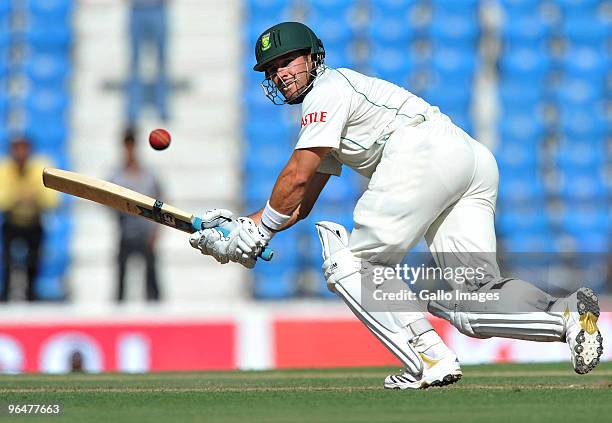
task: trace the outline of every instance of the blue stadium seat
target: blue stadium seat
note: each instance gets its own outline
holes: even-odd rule
[[[355,3],[351,0],[308,0],[310,15],[321,17],[325,16],[335,20],[340,20],[345,21],[350,20],[352,11]]]
[[[282,140],[275,142],[264,142],[250,143],[245,145],[244,154],[245,176],[248,177],[269,179],[277,176],[288,160],[292,152],[286,141]]]
[[[69,263],[69,254],[68,256],[69,247],[68,242],[60,238],[54,239],[52,238],[45,241],[43,247],[41,255],[40,272],[40,276],[55,277],[63,275],[67,271]]]
[[[253,55],[254,50],[257,39],[263,32],[265,30],[279,23],[278,19],[271,15],[264,15],[253,19],[253,20],[248,23],[243,30],[243,39],[246,47],[247,63],[252,67],[255,62]]]
[[[273,260],[269,262],[259,261],[254,270],[254,274],[253,295],[259,299],[282,299],[292,297],[296,293],[300,266],[300,260],[298,255],[299,247],[299,234],[294,231],[285,231],[276,235],[270,244],[275,253]]]
[[[9,1],[3,1],[5,2],[0,2],[0,18],[8,17],[11,11],[11,2]]]
[[[564,57],[563,61],[563,65],[566,75],[571,79],[575,78],[602,82],[610,68],[610,57],[596,48],[586,47],[577,47],[569,50]]]
[[[253,271],[254,278],[253,282],[252,291],[254,298],[262,300],[274,300],[287,299],[293,297],[296,293],[299,274],[299,270],[296,266],[283,267],[281,268],[274,266],[274,259],[270,262],[262,262],[257,265]]]
[[[284,231],[277,233],[269,245],[275,252],[274,259],[270,262],[264,264],[269,264],[274,263],[270,266],[270,270],[275,267],[286,266],[298,266],[300,263],[300,258],[298,252],[299,250],[300,236],[299,232],[290,230],[288,231]]]
[[[545,125],[542,117],[537,114],[523,113],[517,113],[513,114],[507,113],[500,120],[498,124],[499,132],[501,139],[505,142],[512,142],[526,146],[539,144],[543,139],[545,135]]]
[[[31,139],[33,146],[36,151],[52,151],[64,147],[68,136],[68,130],[67,126],[59,121],[55,122],[51,120],[32,120],[26,129],[26,133]]]
[[[464,14],[477,13],[478,6],[479,0],[464,0],[460,1],[452,0],[432,0],[431,3],[434,9],[433,10],[459,14]]]
[[[40,301],[64,301],[67,297],[66,290],[63,281],[63,275],[48,275],[42,274],[35,280],[35,292]]]
[[[558,91],[558,102],[565,105],[573,105],[575,108],[589,106],[593,107],[596,103],[603,100],[605,93],[603,89],[603,84],[585,79],[573,79],[565,78],[560,84]]]
[[[521,178],[525,177],[524,172],[530,169],[535,170],[537,169],[539,158],[539,152],[536,144],[530,143],[522,143],[514,141],[510,142],[502,142],[500,146],[496,149],[495,154],[496,159],[501,172],[506,171],[511,169],[517,172],[520,170],[522,174],[512,173],[512,175],[520,176]],[[502,173],[505,177],[506,173]]]
[[[2,124],[0,124],[0,155],[8,154],[9,135],[6,127]]]
[[[580,201],[594,201],[606,199],[607,195],[606,181],[604,176],[599,174],[598,169],[589,169],[588,171],[578,170],[572,168],[562,169],[559,185],[559,194],[563,200],[567,202]]]
[[[502,79],[510,77],[514,80],[520,80],[529,85],[535,85],[543,83],[548,76],[550,68],[550,60],[545,51],[537,49],[520,48],[506,51],[502,56],[500,60],[500,67]]]
[[[331,177],[321,194],[317,203],[331,205],[342,206],[355,203],[361,191],[360,187],[356,183],[356,179],[352,178],[347,175],[349,172],[344,171],[342,177]]]
[[[252,154],[247,155],[244,161],[246,174],[247,176],[262,177],[266,175],[270,178],[277,175],[282,169],[286,163],[289,157],[284,151],[278,152],[276,150],[263,148],[256,148],[255,147],[248,149]]]
[[[278,108],[267,98],[261,86],[254,84],[249,86],[245,87],[244,104],[250,116],[275,116],[275,112]]]
[[[506,172],[506,169],[500,168],[499,194],[500,202],[512,204],[519,204],[532,203],[540,200],[545,197],[545,189],[539,178],[533,176],[533,172],[538,172],[533,168],[524,168],[523,173],[515,174],[511,172]]]
[[[569,15],[565,17],[563,28],[564,34],[572,45],[581,45],[601,48],[605,48],[605,44],[609,41],[610,35],[610,24],[605,21],[604,18],[597,15],[583,14],[577,15]]]
[[[578,108],[573,104],[560,104],[560,122],[563,133],[569,140],[576,141],[591,141],[604,140],[610,130],[610,123],[603,111],[592,107]]]
[[[260,168],[258,172],[247,172],[245,176],[244,193],[244,198],[250,212],[253,210],[258,209],[264,206],[269,198],[277,176],[279,170],[278,171]]]
[[[533,233],[529,231],[523,232],[513,232],[503,239],[504,250],[516,253],[547,253],[556,252],[557,250],[554,239],[549,233]],[[521,257],[521,261],[525,261],[528,257]],[[541,257],[542,260],[546,260],[546,257]]]
[[[61,91],[49,89],[41,89],[30,92],[25,102],[27,121],[29,122],[52,121],[57,122],[65,117],[65,113],[68,108],[70,100],[69,96]]]
[[[299,229],[304,243],[304,248],[302,252],[305,266],[321,269],[321,266],[323,262],[322,257],[322,249],[317,231],[315,225],[316,222],[322,220],[327,220],[332,221],[331,218],[315,220],[310,218],[305,221],[300,223]]]
[[[2,93],[1,95],[0,93],[0,128],[4,128],[4,126],[6,123],[6,119],[8,112],[9,108],[9,104],[8,97]],[[0,79],[0,83],[2,83],[1,77]]]
[[[247,21],[249,25],[254,26],[256,30],[260,33],[267,28],[275,24],[273,23],[269,25],[263,20],[275,20],[277,24],[278,22],[291,20],[291,3],[284,0],[272,0],[268,1],[264,0],[248,0],[246,3],[246,8],[248,17]]]
[[[25,36],[25,40],[35,53],[63,54],[67,54],[72,42],[72,32],[69,27],[53,26],[44,27],[36,25],[27,30]]]
[[[33,85],[35,89],[42,89],[47,88],[59,90],[66,88],[66,84],[69,77],[70,69],[70,64],[63,55],[41,54],[33,57],[28,60],[25,66],[25,71],[28,78]]]
[[[565,16],[573,16],[585,14],[592,15],[596,13],[597,7],[601,5],[602,1],[600,0],[556,0],[556,2],[560,7]]]
[[[470,49],[475,50],[477,46],[477,42],[479,34],[479,25],[476,13],[452,13],[436,11],[433,16],[429,31],[432,41],[436,45],[466,49],[463,54],[474,56],[468,52]],[[464,2],[455,2],[459,4]]]
[[[576,237],[577,245],[577,250],[583,253],[601,253],[605,254],[609,252],[612,244],[611,237],[608,233],[603,233],[596,229],[595,231],[585,232]],[[603,286],[610,282],[606,280],[602,280]]]
[[[548,215],[545,211],[545,207],[543,203],[539,201],[534,201],[531,203],[520,205],[516,204],[500,213],[496,218],[496,225],[500,233],[510,235],[516,232],[528,232],[536,234],[546,233],[550,228],[550,221]]]
[[[355,35],[352,27],[345,22],[337,18],[324,15],[320,17],[312,17],[308,20],[308,24],[322,41],[326,49],[339,46],[345,46],[349,44]]]
[[[11,43],[9,31],[2,29],[2,23],[0,20],[0,63],[2,63],[5,70],[9,68],[7,64],[9,59],[10,53],[10,49]]]
[[[374,15],[383,16],[394,16],[404,18],[408,17],[406,15],[414,5],[419,2],[416,0],[376,0],[378,1],[371,2],[370,6]]]
[[[470,54],[470,52],[460,49],[441,48],[435,50],[431,62],[431,69],[436,78],[443,84],[457,84],[470,86],[472,82],[476,65],[475,54]]]
[[[455,125],[459,127],[465,132],[471,136],[474,136],[474,123],[469,111],[464,109],[458,110],[450,108],[444,108],[444,112],[451,120]]]
[[[413,28],[408,24],[404,16],[396,14],[391,15],[387,14],[376,14],[369,22],[367,29],[369,38],[372,45],[377,46],[372,50],[376,51],[384,46],[388,46],[387,49],[392,48],[396,48],[400,49],[408,46],[415,36]]]
[[[463,86],[458,85],[451,82],[440,81],[440,83],[435,83],[427,86],[421,96],[430,104],[434,106],[439,106],[442,112],[446,114],[450,110],[468,112],[471,98],[471,92]]]
[[[60,148],[56,147],[50,148],[34,148],[34,154],[41,156],[52,166],[64,169],[71,169],[71,164],[70,159],[67,152],[67,149],[64,145]]]
[[[70,216],[64,206],[57,210],[45,215],[43,224],[45,229],[45,236],[42,248],[41,260],[39,274],[36,281],[36,290],[39,297],[43,300],[55,301],[65,299],[66,295],[63,278],[66,273],[70,262],[69,247],[72,222]]]
[[[378,48],[373,51],[370,60],[372,75],[404,87],[408,86],[408,79],[410,75],[414,70],[414,64],[411,59],[408,48]]]
[[[51,20],[56,20],[63,17],[69,16],[73,10],[74,4],[74,0],[29,0],[27,4],[29,8],[29,13],[36,16],[41,16]]]
[[[578,235],[582,232],[593,231],[598,231],[607,234],[612,228],[608,214],[609,204],[605,202],[583,202],[571,204],[563,211],[563,216],[562,221],[567,231],[572,234]]]
[[[513,113],[514,111],[518,111],[537,108],[545,100],[545,94],[542,86],[538,85],[532,85],[527,90],[523,81],[517,81],[512,79],[502,78],[499,82],[498,87],[498,91],[501,105],[505,113]],[[516,94],[520,92],[520,96]]]
[[[533,14],[529,14],[514,16],[507,16],[503,23],[502,30],[503,41],[506,45],[512,48],[526,47],[531,48],[542,48],[546,47],[546,43],[550,34],[550,29],[546,20],[541,17],[538,13]]]
[[[255,146],[259,145],[281,149],[290,150],[292,147],[288,141],[290,139],[291,131],[290,127],[282,123],[282,120],[278,119],[271,121],[267,119],[261,119],[257,118],[247,120],[243,125],[244,130],[247,143]]]
[[[5,79],[8,75],[8,61],[3,58],[0,57],[0,86],[2,91],[0,95],[0,98],[3,99],[6,97],[4,93],[5,81]],[[0,45],[0,54],[2,54],[2,48]]]
[[[559,144],[556,156],[557,164],[561,169],[570,170],[576,172],[593,170],[604,166],[606,159],[606,149],[604,143],[582,142],[573,142],[566,140]]]
[[[328,46],[325,46],[326,52],[325,63],[329,66],[333,68],[340,68],[345,67],[352,68],[356,67],[357,63],[357,59],[354,53],[354,46],[350,43],[346,44],[332,44]]]

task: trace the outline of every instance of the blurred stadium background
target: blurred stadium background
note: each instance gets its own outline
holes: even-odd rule
[[[261,74],[252,71],[254,40],[264,29],[282,20],[300,20],[310,25],[325,44],[329,66],[345,66],[398,83],[436,106],[496,153],[501,176],[497,226],[502,261],[510,271],[530,260],[549,288],[554,275],[559,287],[570,287],[588,277],[588,284],[604,294],[610,276],[612,148],[610,133],[610,53],[611,3],[597,0],[227,0],[168,0],[169,26],[170,120],[162,123],[151,110],[145,110],[138,125],[142,136],[157,127],[166,127],[173,135],[173,145],[165,152],[154,152],[142,141],[138,147],[143,160],[159,174],[165,193],[164,200],[190,211],[223,206],[244,214],[264,206],[277,173],[290,153],[299,128],[299,108],[272,106],[260,88]],[[9,302],[0,307],[0,372],[69,371],[76,352],[82,357],[87,371],[127,371],[375,365],[397,363],[327,290],[320,274],[320,247],[312,223],[325,218],[351,226],[351,212],[364,186],[364,179],[349,170],[328,185],[310,218],[274,239],[275,259],[248,272],[235,265],[220,266],[191,249],[184,234],[163,228],[158,246],[162,301],[155,304],[142,302],[141,270],[131,273],[127,303],[114,304],[116,231],[112,213],[96,205],[63,197],[59,208],[46,216],[42,268],[35,287],[43,303]],[[27,132],[33,139],[35,152],[48,156],[57,166],[104,178],[120,160],[120,136],[126,122],[123,90],[128,73],[127,0],[0,0],[0,153],[6,154],[11,134]],[[504,340],[472,340],[437,319],[435,325],[464,362],[533,361],[533,344]],[[565,344],[538,345],[538,361],[567,360]],[[612,334],[612,319],[607,313],[602,319],[603,331]],[[609,345],[604,357],[612,357]]]

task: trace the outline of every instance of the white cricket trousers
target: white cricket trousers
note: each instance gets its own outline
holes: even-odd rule
[[[407,252],[424,237],[437,264],[442,267],[457,265],[467,253],[491,253],[478,255],[479,259],[487,262],[469,264],[485,266],[489,277],[499,277],[499,269],[495,259],[496,243],[494,220],[499,177],[496,161],[489,150],[451,122],[447,116],[435,111],[424,122],[416,126],[398,128],[387,141],[379,164],[371,179],[367,189],[358,202],[354,212],[355,227],[350,238],[350,249],[357,257],[376,264],[393,265],[401,262]]]

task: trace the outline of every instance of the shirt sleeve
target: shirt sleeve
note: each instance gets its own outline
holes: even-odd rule
[[[5,211],[9,209],[11,196],[12,191],[9,178],[9,166],[7,162],[3,161],[0,165],[0,211]]]
[[[330,152],[325,156],[321,162],[317,171],[319,173],[328,174],[336,176],[341,176],[342,165]]]
[[[341,135],[348,118],[348,99],[343,96],[341,90],[331,82],[323,81],[325,82],[314,87],[310,93],[306,96],[302,105],[301,128],[295,149],[300,149],[316,147],[324,147],[339,148],[341,139]]]

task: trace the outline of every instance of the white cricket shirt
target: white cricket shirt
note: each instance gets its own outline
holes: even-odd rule
[[[301,128],[295,149],[318,147],[332,147],[331,153],[323,160],[318,172],[339,175],[341,170],[341,165],[345,164],[364,176],[371,177],[380,159],[385,142],[398,126],[416,124],[424,120],[430,105],[421,98],[394,84],[383,80],[367,76],[346,68],[331,68],[324,66],[315,80],[312,88],[303,100],[302,107]]]

